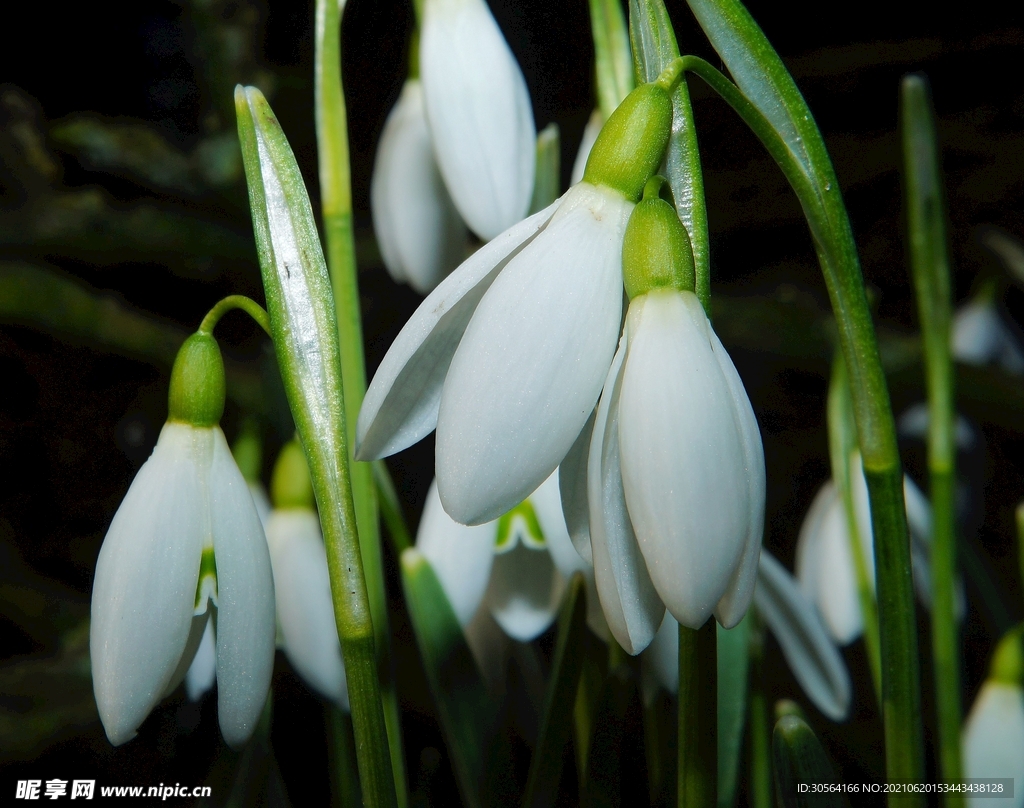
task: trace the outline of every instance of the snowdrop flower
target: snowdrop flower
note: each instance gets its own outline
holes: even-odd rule
[[[589,511],[589,537],[599,596],[612,633],[623,649],[635,655],[649,644],[662,621],[665,607],[679,623],[697,629],[713,614],[726,628],[737,624],[746,611],[752,596],[763,525],[766,474],[757,422],[739,376],[693,291],[694,271],[688,237],[673,207],[657,197],[661,178],[654,179],[631,217],[623,249],[623,273],[630,302],[622,338],[609,370],[588,443],[585,434],[572,454],[587,452],[585,492]],[[567,513],[579,513],[581,484],[563,484]],[[566,465],[578,474],[584,464],[575,458]]]
[[[964,776],[970,779],[993,778],[1014,778],[1014,796],[1009,805],[1018,808],[1024,806],[1024,731],[1024,664],[1021,648],[1021,632],[1019,627],[1007,634],[1000,642],[993,660],[989,677],[982,686],[965,723],[962,739]],[[986,805],[991,800],[969,797],[968,804],[973,808]]]
[[[848,716],[852,694],[852,685],[844,660],[829,636],[813,606],[801,592],[795,580],[775,557],[762,548],[759,560],[754,602],[757,612],[776,638],[793,674],[809,698],[821,712],[833,721],[842,721]],[[644,663],[653,673],[659,684],[672,694],[678,691],[678,623],[667,613],[654,639],[644,653]]]
[[[405,83],[400,96],[385,123],[374,164],[371,188],[371,205],[375,232],[385,266],[393,279],[399,283],[407,283],[418,293],[425,295],[460,262],[466,248],[466,228],[451,199],[439,172],[426,119],[422,86],[419,80],[411,79]]]
[[[208,692],[212,689],[216,679],[216,639],[213,620],[208,620],[200,643],[192,662],[187,670],[184,682],[187,695],[190,701],[198,701]]]
[[[638,88],[620,106],[605,127],[591,155],[585,179],[548,208],[513,226],[471,256],[427,297],[402,330],[379,367],[364,400],[357,424],[357,457],[363,460],[387,456],[414,444],[436,427],[436,481],[444,511],[461,524],[483,524],[509,511],[548,478],[572,446],[595,406],[618,338],[622,306],[621,251],[626,222],[644,184],[661,159],[670,128],[671,104],[668,91],[678,76],[668,70],[658,81]]]
[[[276,463],[272,484],[273,508],[266,528],[275,585],[279,643],[295,670],[312,689],[334,702],[347,712],[349,708],[347,683],[332,601],[326,553],[304,452],[296,441],[285,445]]]
[[[847,645],[859,637],[864,630],[847,515],[840,494],[833,482],[829,481],[821,489],[813,501],[801,528],[796,549],[796,574],[805,596],[818,607],[832,637],[841,645]],[[930,603],[930,564],[931,514],[929,502],[911,479],[904,474],[904,495],[911,542],[911,557],[917,594],[924,603]],[[859,453],[851,455],[851,484],[860,551],[867,568],[867,576],[873,587],[875,578],[873,540],[869,497]],[[960,594],[958,612],[964,608]]]
[[[172,370],[168,418],[153,453],[137,474],[107,533],[97,561],[92,600],[90,646],[94,688],[99,713],[110,742],[117,746],[131,739],[152,708],[182,681],[212,617],[216,626],[216,677],[219,683],[218,709],[222,735],[231,746],[239,746],[252,734],[263,708],[272,673],[274,641],[273,582],[267,543],[248,488],[234,460],[218,424],[224,406],[224,371],[219,349],[209,333],[199,332],[185,341]]]
[[[535,128],[531,103],[523,75],[485,0],[424,0],[420,46],[420,68],[427,115],[439,168],[458,210],[471,229],[484,240],[491,239],[525,217],[531,199],[535,167]]]
[[[509,637],[522,642],[530,641],[546,631],[555,619],[567,580],[578,570],[592,581],[590,569],[573,547],[562,516],[557,471],[524,501],[497,520],[478,526],[464,526],[452,520],[442,508],[435,483],[431,485],[417,534],[416,547],[431,564],[460,624],[471,640],[470,626],[481,609],[486,610]],[[607,636],[600,610],[594,598],[588,598],[588,621],[597,634]]]
[[[1006,372],[1016,375],[1024,375],[1024,352],[1012,330],[1004,323],[996,308],[990,291],[980,295],[962,307],[955,313],[952,331],[952,351],[956,359],[967,364],[978,365],[997,364]]]

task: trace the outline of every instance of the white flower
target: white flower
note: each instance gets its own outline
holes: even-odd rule
[[[276,509],[271,512],[266,531],[273,571],[281,646],[295,670],[314,690],[333,701],[347,712],[349,708],[347,684],[340,643],[335,621],[326,556],[318,516],[311,508],[295,508]]]
[[[592,573],[573,547],[562,516],[556,472],[523,502],[497,520],[479,526],[465,526],[453,521],[443,510],[435,484],[431,485],[417,534],[416,547],[431,564],[459,622],[473,646],[470,628],[480,610],[486,610],[509,637],[522,642],[530,641],[546,631],[555,619],[567,580],[578,570],[592,581]],[[594,598],[588,598],[588,620],[597,633],[606,635],[600,610]]]
[[[859,637],[864,628],[846,511],[836,486],[829,480],[814,499],[801,528],[796,549],[796,572],[801,588],[808,599],[817,605],[832,636],[841,645],[849,644]],[[930,568],[931,510],[926,498],[909,477],[904,474],[904,495],[911,542],[911,558],[917,595],[926,605],[930,603]],[[874,588],[875,573],[873,539],[869,498],[859,453],[855,453],[851,458],[851,482],[858,537],[869,580]],[[964,610],[963,595],[958,593],[958,613]]]
[[[964,726],[962,741],[964,776],[971,779],[1000,778],[1013,778],[1013,799],[1000,801],[1010,808],[1024,807],[1024,711],[1024,689],[1018,684],[989,679],[982,686]],[[968,801],[971,808],[978,808],[990,804],[992,800],[973,797]]]
[[[425,114],[422,86],[418,80],[410,80],[405,83],[398,101],[387,118],[377,151],[371,187],[371,203],[375,233],[385,265],[395,282],[407,283],[417,292],[425,295],[462,260],[466,245],[466,229],[445,187],[437,166]]]
[[[213,620],[208,620],[201,641],[194,657],[186,673],[184,682],[188,698],[193,702],[201,699],[207,692],[211,690],[216,680],[216,638]]]
[[[604,123],[603,117],[600,110],[595,109],[590,116],[584,129],[581,141],[572,167],[570,184],[574,185],[582,180],[590,153]]]
[[[956,359],[967,364],[980,365],[995,363],[1009,373],[1016,375],[1024,375],[1024,353],[1015,335],[1003,321],[989,296],[983,295],[961,307],[955,314],[952,331],[952,351]]]
[[[211,614],[216,622],[216,674],[219,684],[218,707],[221,730],[227,743],[237,747],[252,734],[264,705],[272,673],[274,646],[273,582],[266,541],[247,485],[236,465],[220,429],[170,421],[164,426],[152,456],[141,468],[113,520],[99,554],[93,590],[90,645],[95,696],[103,724],[111,743],[118,745],[131,739],[154,706],[180,683],[195,654]]]
[[[535,167],[535,127],[529,95],[522,72],[484,0],[425,0],[420,43],[420,69],[427,114],[440,171],[458,210],[471,229],[484,240],[491,239],[526,216],[531,199]]]
[[[551,475],[575,441],[597,402],[619,333],[622,301],[621,255],[623,234],[633,205],[617,191],[583,182],[572,188],[555,204],[509,229],[471,256],[427,297],[403,329],[379,367],[364,400],[357,426],[357,456],[362,460],[390,455],[422,439],[436,426],[436,471],[439,496],[449,516],[464,524],[478,524],[495,519],[518,504]]]
[[[590,441],[587,467],[590,537],[598,591],[611,631],[621,646],[634,655],[648,645],[661,623],[665,607],[682,624],[698,629],[713,612],[726,628],[737,624],[746,611],[752,596],[763,527],[765,474],[761,440],[754,415],[739,376],[694,293],[661,288],[636,296],[630,304],[623,335],[607,376]],[[579,484],[563,483],[566,493],[580,490]],[[568,496],[567,513],[578,509]]]
[[[801,593],[795,580],[773,555],[762,549],[759,561],[754,603],[758,613],[775,636],[794,675],[809,698],[821,712],[833,721],[841,721],[848,715],[852,692],[849,674],[842,657],[828,635],[813,606]],[[660,684],[670,693],[675,694],[678,688],[678,623],[667,613],[654,639],[644,653],[644,661]]]

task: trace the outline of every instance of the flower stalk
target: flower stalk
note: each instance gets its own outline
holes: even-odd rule
[[[678,739],[677,800],[678,808],[715,808],[717,804],[718,771],[717,752],[717,621],[712,617],[698,630],[679,625]]]
[[[391,759],[399,805],[404,806],[407,802],[398,705],[393,683],[378,509],[372,465],[354,460],[355,427],[366,388],[366,377],[353,226],[347,114],[341,72],[341,17],[346,3],[333,0],[316,0],[315,105],[320,187],[327,261],[335,307],[345,411],[346,439],[356,522],[374,631],[377,663],[380,677]]]
[[[956,614],[956,543],[954,505],[956,453],[954,435],[953,373],[950,336],[952,315],[950,269],[935,122],[926,80],[918,74],[903,78],[900,100],[905,198],[911,268],[921,326],[929,414],[927,452],[933,517],[932,578],[932,649],[934,658],[940,770],[944,782],[960,782],[962,775],[960,744],[961,709],[959,644]],[[963,805],[961,794],[947,794],[943,801],[946,806]]]

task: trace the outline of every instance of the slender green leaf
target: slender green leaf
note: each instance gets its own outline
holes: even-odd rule
[[[717,621],[712,617],[702,628],[695,630],[679,625],[678,741],[677,802],[678,808],[716,808],[718,801],[717,724],[718,714],[717,683]]]
[[[736,801],[746,718],[748,675],[750,656],[750,624],[751,616],[749,612],[735,628],[727,630],[718,625],[717,634],[718,706],[718,808],[730,808]]]
[[[905,76],[901,86],[901,120],[904,172],[904,191],[909,237],[911,273],[914,283],[921,327],[928,396],[928,461],[932,510],[932,643],[935,673],[940,772],[944,782],[959,782],[962,778],[960,743],[961,713],[960,690],[960,659],[956,602],[955,467],[953,371],[951,345],[952,301],[944,202],[935,123],[926,79],[919,75]],[[963,795],[952,793],[942,797],[946,806],[963,806]]]
[[[340,356],[333,295],[308,196],[291,148],[267,101],[256,88],[236,88],[236,109],[254,228],[274,342],[290,407],[307,456],[325,540],[336,619],[345,663],[364,799],[367,806],[392,806],[397,803],[378,677],[373,625],[365,581],[350,480]]]
[[[481,805],[481,792],[484,782],[488,748],[488,732],[495,713],[493,702],[466,641],[461,627],[430,564],[418,550],[411,548],[403,552],[401,558],[401,574],[406,603],[429,684],[433,694],[456,778],[464,803],[472,808]]]
[[[560,165],[560,131],[557,123],[551,122],[538,135],[536,145],[536,156],[534,189],[530,207],[531,215],[549,206],[560,196],[561,188]]]
[[[773,751],[776,787],[779,805],[785,808],[834,808],[841,808],[844,804],[841,794],[837,792],[800,792],[799,786],[810,786],[814,784],[834,784],[836,780],[826,754],[814,733],[805,721],[794,715],[786,715],[777,721],[773,734]]]
[[[585,581],[582,574],[576,573],[566,589],[559,615],[557,637],[537,744],[532,757],[523,805],[541,808],[554,804],[561,773],[564,747],[571,733],[577,688],[585,657],[586,609]]]
[[[752,808],[773,808],[771,748],[771,726],[765,689],[763,665],[765,628],[755,612],[750,618],[750,675],[749,679],[750,697],[750,772],[749,801]]]
[[[379,460],[372,463],[374,479],[377,487],[378,499],[385,525],[391,538],[396,556],[400,556],[403,551],[412,546],[412,537],[403,515],[402,508],[394,483],[384,461]]]
[[[702,171],[693,115],[686,81],[680,81],[673,92],[673,117],[671,134],[661,174],[668,179],[678,214],[688,233],[693,251],[696,275],[696,292],[706,312],[710,313],[710,254]],[[629,0],[630,16],[630,32],[636,77],[639,82],[651,82],[680,54],[675,35],[663,0]]]
[[[599,107],[602,116],[606,121],[624,98],[635,86],[628,30],[619,0],[590,0],[591,27],[595,51],[595,62]]]

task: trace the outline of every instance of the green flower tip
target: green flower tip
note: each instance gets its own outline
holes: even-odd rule
[[[226,386],[224,366],[219,348],[214,338],[208,333],[196,332],[185,341],[179,351],[172,370],[169,397],[169,420],[186,423],[199,427],[211,427],[218,424],[224,410]]]
[[[1020,687],[1024,687],[1024,624],[1020,624],[1005,634],[998,644],[991,663],[989,678],[995,681]]]
[[[589,156],[583,178],[586,182],[615,189],[634,202],[638,200],[647,181],[660,165],[671,131],[672,109],[670,91],[653,81],[632,91],[615,110],[601,130]]]
[[[274,509],[300,508],[312,509],[316,504],[307,462],[303,449],[297,440],[292,440],[283,447],[276,461],[271,483],[271,499]]]
[[[622,259],[624,287],[630,300],[659,287],[693,292],[695,288],[695,269],[692,249],[689,237],[673,206],[659,197],[659,193],[664,181],[661,177],[652,177],[645,187],[643,198],[632,211],[624,236]]]

